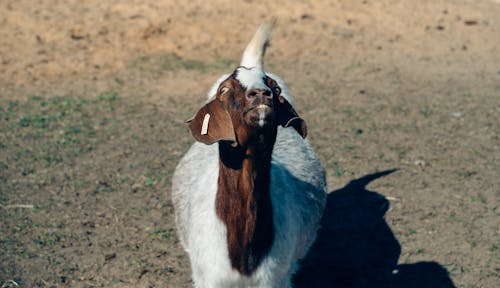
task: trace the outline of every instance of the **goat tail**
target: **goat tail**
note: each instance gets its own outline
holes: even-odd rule
[[[272,19],[261,24],[244,51],[240,65],[247,68],[258,67],[262,69],[263,65],[263,60],[266,49],[268,45],[277,20],[273,17]]]

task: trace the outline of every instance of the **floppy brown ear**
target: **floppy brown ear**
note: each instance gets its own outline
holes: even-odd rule
[[[283,96],[279,96],[278,116],[278,120],[280,125],[286,128],[291,126],[303,137],[301,138],[306,138],[307,134],[307,126],[304,120],[301,118],[299,116],[292,106]]]
[[[188,120],[189,126],[191,133],[196,140],[205,144],[209,145],[222,140],[236,142],[234,130],[230,116],[226,109],[224,107],[221,101],[214,99],[201,108],[192,119]]]

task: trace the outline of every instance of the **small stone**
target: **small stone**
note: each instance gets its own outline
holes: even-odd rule
[[[417,160],[413,163],[417,166],[423,167],[426,166],[426,162],[424,160],[418,159],[420,160]]]
[[[84,39],[87,35],[86,34],[81,28],[77,27],[70,29],[70,36],[72,40],[80,40]]]
[[[477,25],[478,23],[478,21],[474,20],[468,20],[464,21],[464,24],[468,26]]]
[[[116,258],[116,253],[113,253],[105,255],[105,261],[107,262],[115,258]]]
[[[302,14],[301,17],[302,20],[306,20],[313,19],[313,16],[309,14]]]

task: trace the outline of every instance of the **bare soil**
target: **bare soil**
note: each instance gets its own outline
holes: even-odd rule
[[[220,74],[233,71],[247,42],[261,21],[275,15],[280,19],[266,58],[267,70],[281,75],[289,85],[297,109],[309,125],[309,139],[327,170],[330,190],[323,226],[316,243],[295,280],[298,287],[498,287],[500,282],[500,209],[500,2],[491,0],[351,1],[183,1],[151,1],[3,0],[0,9],[0,287],[191,287],[189,262],[176,237],[169,183],[176,164],[193,141],[184,123],[202,103],[209,87]]]

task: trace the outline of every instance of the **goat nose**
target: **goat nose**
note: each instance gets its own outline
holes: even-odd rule
[[[268,98],[272,97],[272,93],[271,90],[267,89],[257,88],[259,89],[253,89],[248,91],[247,94],[247,98],[251,99],[254,98],[258,97],[260,98],[265,97],[263,98]]]

